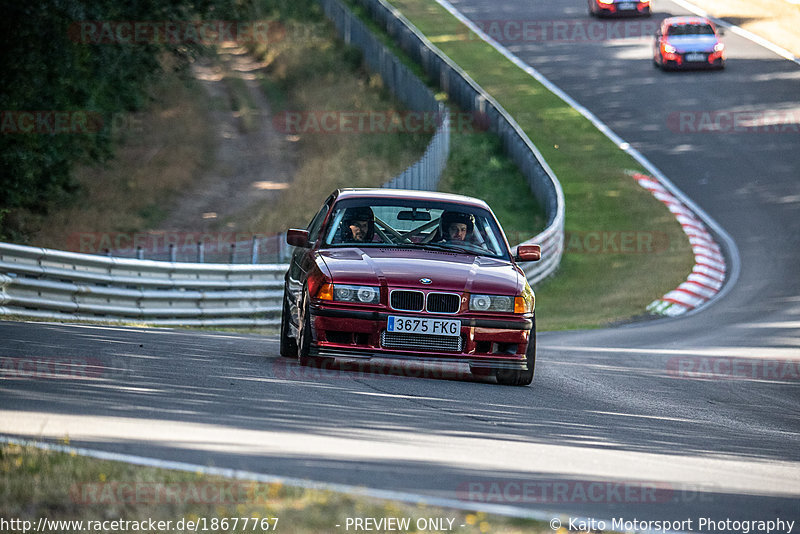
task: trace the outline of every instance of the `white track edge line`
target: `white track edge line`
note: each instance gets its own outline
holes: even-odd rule
[[[0,443],[4,443],[50,451],[78,455],[94,459],[123,462],[134,465],[196,473],[238,480],[245,480],[266,483],[278,483],[303,489],[329,491],[357,496],[397,501],[415,505],[421,504],[464,511],[483,512],[496,515],[547,522],[558,519],[562,521],[568,518],[576,523],[594,521],[603,521],[610,524],[613,520],[584,517],[561,512],[549,512],[513,506],[458,500],[413,493],[317,481],[280,476],[229,468],[213,467],[128,454],[82,448],[37,441],[20,439],[0,434]],[[643,530],[637,532],[641,534],[664,534],[665,531]],[[681,531],[666,531],[675,534],[691,534]]]
[[[681,315],[681,317],[686,317],[705,309],[725,296],[737,282],[741,269],[741,262],[738,249],[732,237],[709,215],[684,193],[642,154],[619,136],[607,125],[585,107],[577,102],[533,67],[527,64],[505,47],[487,34],[472,21],[455,8],[448,0],[434,0],[482,39],[493,47],[510,61],[539,82],[586,118],[618,147],[632,157],[640,164],[670,192],[687,206],[718,235],[725,245],[730,257],[730,273],[724,286],[714,298]]]
[[[0,434],[0,443],[37,448],[48,451],[78,455],[95,459],[122,462],[134,465],[196,473],[238,480],[245,480],[266,483],[278,483],[303,489],[330,491],[358,496],[397,501],[413,504],[424,503],[433,506],[456,509],[464,511],[477,511],[510,517],[546,521],[566,515],[562,513],[551,513],[508,505],[464,501],[413,493],[326,482],[267,474],[231,468],[213,467],[122,453],[75,447],[31,440],[20,439]]]
[[[20,439],[0,434],[0,443],[4,443],[50,451],[78,455],[96,459],[122,462],[134,465],[196,473],[238,480],[245,480],[266,483],[278,483],[303,489],[329,491],[356,496],[398,501],[414,505],[422,504],[465,511],[483,512],[496,515],[547,522],[555,520],[563,521],[569,519],[575,523],[595,521],[611,524],[613,519],[580,516],[562,512],[550,512],[512,506],[458,500],[413,493],[308,480],[260,473],[229,468],[212,467],[182,462],[164,460],[141,456],[82,448],[37,441]],[[638,530],[638,534],[692,534],[681,531]]]

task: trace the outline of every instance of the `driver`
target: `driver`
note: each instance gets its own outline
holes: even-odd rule
[[[343,220],[343,241],[350,242],[372,242],[374,234],[374,215],[372,209],[368,207],[347,208]]]
[[[474,215],[462,212],[444,211],[440,220],[442,237],[444,241],[466,241],[468,236],[471,236],[474,228]]]

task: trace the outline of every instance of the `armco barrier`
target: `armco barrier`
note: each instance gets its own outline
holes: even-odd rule
[[[513,118],[465,72],[436,47],[398,11],[384,0],[358,0],[375,20],[408,56],[420,64],[429,78],[441,88],[464,111],[481,115],[489,125],[489,130],[498,135],[508,156],[519,168],[527,180],[532,191],[547,213],[547,228],[527,243],[541,243],[543,260],[523,266],[529,280],[533,285],[552,274],[560,263],[564,247],[564,220],[565,208],[563,192],[557,178],[537,149]]]
[[[280,315],[283,281],[286,264],[246,265],[178,263],[97,256],[0,243],[0,314],[42,318],[143,323],[159,325],[232,326],[263,326],[277,324]]]

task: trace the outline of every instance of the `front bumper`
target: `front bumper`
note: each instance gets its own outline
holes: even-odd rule
[[[445,318],[461,319],[460,341],[454,344],[452,336],[439,346],[435,336],[419,335],[417,340],[408,338],[411,348],[405,348],[395,338],[390,343],[386,332],[388,315],[421,316],[417,314],[401,312],[367,311],[325,307],[312,305],[310,309],[313,333],[309,356],[358,359],[385,358],[444,363],[467,363],[473,368],[527,370],[527,347],[533,322],[532,317],[495,318],[466,316],[449,316]]]
[[[724,56],[719,52],[699,52],[705,58],[701,60],[692,61],[687,58],[692,53],[677,52],[675,53],[661,53],[662,66],[667,69],[715,69],[724,68],[725,62]]]

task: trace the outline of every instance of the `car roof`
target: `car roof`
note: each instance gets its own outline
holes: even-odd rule
[[[397,189],[378,188],[348,188],[336,190],[337,200],[356,198],[405,199],[420,200],[425,200],[454,203],[464,205],[489,209],[489,207],[485,201],[475,198],[467,196],[433,191],[428,191]]]
[[[713,26],[710,20],[704,17],[698,16],[676,16],[674,17],[670,17],[663,20],[663,25],[671,25],[694,24],[709,24]]]

